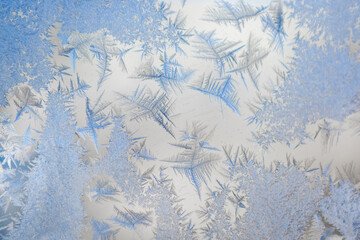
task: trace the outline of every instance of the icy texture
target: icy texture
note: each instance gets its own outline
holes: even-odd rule
[[[244,164],[244,166],[241,170],[242,174],[239,179],[239,191],[244,192],[246,196],[247,208],[245,215],[240,220],[240,228],[241,236],[245,239],[273,239],[277,238],[284,239],[300,239],[311,217],[317,209],[317,202],[322,198],[322,190],[320,184],[315,181],[313,182],[308,179],[303,171],[292,165],[287,166],[279,165],[272,171],[268,171],[255,163],[250,161]]]
[[[261,125],[259,132],[261,137],[266,139],[262,143],[265,147],[274,142],[289,142],[293,140],[303,140],[307,135],[305,131],[306,124],[314,123],[318,120],[327,118],[336,120],[343,121],[345,117],[356,111],[358,107],[356,99],[358,98],[360,83],[358,80],[360,76],[359,65],[354,57],[350,56],[345,50],[338,50],[328,45],[324,50],[315,46],[309,46],[309,44],[300,40],[295,50],[296,56],[283,79],[284,82],[275,88],[273,99],[261,99],[262,102],[254,107],[254,116],[250,119]]]
[[[77,147],[74,144],[74,128],[69,109],[65,106],[67,99],[59,93],[57,93],[49,96],[47,103],[47,120],[40,141],[38,148],[39,157],[34,162],[34,166],[29,174],[25,187],[26,202],[23,208],[23,214],[20,220],[19,226],[10,234],[8,239],[78,239],[82,232],[82,223],[84,219],[83,208],[81,198],[84,185],[87,179],[87,175],[82,163]]]
[[[358,140],[348,132],[359,128],[360,85],[359,78],[359,3],[354,0],[284,1],[274,0],[265,5],[243,0],[231,1],[219,0],[198,12],[199,3],[184,0],[165,2],[153,0],[71,0],[5,1],[0,2],[0,90],[0,237],[6,239],[96,239],[316,239],[325,240],[334,236],[352,239],[360,239],[359,179],[356,164],[346,164],[341,168],[307,160],[313,156],[310,150],[321,138],[329,151],[341,137]],[[273,156],[283,156],[287,153],[296,154],[298,150],[306,151],[298,161],[288,156],[287,163],[274,162]],[[342,151],[335,161],[347,161],[350,157]],[[255,148],[234,147],[240,144]],[[187,10],[191,21],[186,24]]]
[[[359,193],[349,182],[345,182],[338,185],[339,186],[330,185],[329,196],[324,198],[321,204],[321,209],[325,220],[337,228],[346,239],[360,239],[360,202]]]

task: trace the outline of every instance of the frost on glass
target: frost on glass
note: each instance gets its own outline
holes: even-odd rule
[[[355,239],[360,239],[360,204],[359,200],[360,170],[358,162],[360,137],[360,75],[360,4],[354,0],[255,0],[217,0],[213,1],[191,0],[95,0],[87,1],[53,0],[5,0],[0,3],[0,233],[0,239],[96,239]]]
[[[28,175],[28,179],[24,185],[24,190],[26,197],[19,223],[15,230],[10,233],[8,239],[19,239],[23,238],[30,239],[75,239],[80,237],[82,230],[82,223],[84,219],[83,208],[81,200],[81,195],[83,190],[84,184],[87,180],[87,175],[82,163],[79,152],[73,143],[74,133],[70,111],[65,106],[67,99],[59,93],[49,96],[47,103],[47,118],[43,132],[40,138],[37,150],[39,156],[34,161],[34,166]]]

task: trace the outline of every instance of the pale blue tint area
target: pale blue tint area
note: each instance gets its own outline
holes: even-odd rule
[[[299,239],[360,239],[360,65],[360,3],[355,0],[268,0],[260,1],[232,0],[179,0],[169,1],[147,0],[10,0],[3,0],[0,7],[0,239],[18,240],[29,239],[45,240],[173,239]]]

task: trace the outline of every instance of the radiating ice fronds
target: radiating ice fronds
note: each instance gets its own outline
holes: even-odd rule
[[[207,76],[203,75],[202,80],[198,86],[192,86],[191,88],[203,94],[207,95],[211,98],[216,98],[214,99],[219,100],[220,104],[224,103],[228,107],[234,112],[240,114],[239,107],[239,100],[240,100],[238,96],[236,83],[231,75],[227,75],[223,77],[215,78],[211,75]]]
[[[97,130],[99,129],[103,129],[109,125],[111,124],[108,120],[108,116],[106,116],[103,112],[104,109],[108,107],[109,104],[101,103],[101,99],[103,95],[103,92],[92,107],[90,104],[90,99],[86,97],[86,114],[87,126],[85,127],[81,127],[77,129],[77,133],[78,133],[84,137],[86,135],[90,136],[95,148],[96,152],[98,152],[98,139]]]
[[[186,45],[190,45],[188,38],[192,37],[191,30],[187,29],[186,28],[185,23],[186,19],[180,11],[179,10],[176,14],[175,18],[169,17],[168,20],[168,24],[166,28],[165,26],[165,31],[168,32],[169,46],[174,48],[176,53],[179,53],[183,55],[187,55],[186,54],[181,45],[186,44]]]
[[[93,186],[92,186],[88,192],[90,195],[91,199],[95,201],[96,202],[103,201],[107,201],[111,200],[112,201],[116,201],[116,199],[115,197],[120,194],[120,191],[114,186],[107,181],[102,179],[97,179]]]
[[[59,65],[56,65],[55,63],[53,70],[54,68],[54,79],[57,75],[59,77],[61,82],[64,82],[64,77],[69,76],[71,76],[71,73],[69,73],[69,67],[63,64]]]
[[[260,47],[260,40],[254,37],[250,34],[246,45],[246,49],[243,50],[237,61],[237,65],[232,68],[229,72],[234,72],[240,74],[242,81],[247,89],[247,80],[249,79],[257,90],[259,90],[259,84],[258,82],[260,73],[259,69],[263,61],[268,55],[270,53],[264,50]]]
[[[130,112],[130,119],[133,120],[140,121],[146,119],[152,119],[158,123],[162,128],[172,136],[174,136],[172,129],[174,125],[170,117],[171,117],[173,101],[163,92],[159,90],[155,94],[151,92],[151,90],[144,87],[142,88],[138,87],[131,97],[120,94],[119,95],[121,99],[125,100],[129,107],[128,111]]]
[[[359,51],[360,35],[359,3],[355,0],[269,0],[264,6],[247,0],[219,0],[201,15],[201,7],[205,2],[180,0],[163,2],[158,0],[1,0],[0,8],[0,239],[73,240],[83,237],[98,240],[141,238],[164,239],[290,239],[328,239],[335,235],[348,239],[359,239],[359,174],[355,164],[313,168],[308,160],[302,168],[294,159],[291,164],[270,163],[266,156],[282,156],[284,150],[296,155],[319,155],[318,151],[304,152],[283,146],[303,143],[315,151],[320,139],[329,147],[339,139],[346,147],[345,161],[355,149],[347,140],[354,145],[358,136],[352,136],[349,127],[360,129],[360,120],[349,118],[360,113]],[[139,138],[128,133],[120,117],[113,117],[110,101],[116,101],[110,89],[120,92],[118,106],[132,129],[135,120],[142,124]],[[230,147],[237,141],[255,141],[269,152],[257,148],[256,154],[263,154],[262,165],[257,162],[256,155],[243,147]],[[207,117],[220,124],[216,131],[196,122],[180,132],[176,127],[185,125],[184,120],[198,121]],[[240,112],[255,126],[244,127]],[[113,215],[106,211],[100,214],[94,208],[111,209],[115,204]],[[185,24],[186,12],[190,18],[196,32]],[[220,104],[220,108],[213,108],[206,96]],[[247,101],[253,114],[241,108]],[[70,104],[82,113],[71,113]],[[335,154],[345,149],[333,148]],[[213,132],[216,137],[216,144],[211,139]],[[251,139],[251,127],[256,128]],[[3,113],[13,114],[6,118]]]
[[[99,74],[99,78],[97,86],[98,90],[106,79],[110,76],[111,72],[109,65],[110,63],[111,57],[103,47],[97,48],[95,47],[97,46],[92,46],[92,51],[93,51],[95,56],[98,61],[98,66],[97,64]]]
[[[331,123],[325,119],[319,123],[317,132],[315,134],[314,139],[321,138],[322,141],[325,149],[330,149],[333,145],[337,143],[342,130],[341,128],[336,127],[335,123]]]
[[[91,224],[93,231],[93,235],[92,239],[95,240],[115,240],[115,237],[116,231],[112,230],[112,227],[107,223],[103,221],[91,220]]]
[[[357,171],[357,162],[352,161],[352,162],[344,164],[341,168],[336,168],[337,172],[338,178],[340,181],[347,181],[351,182],[354,186],[358,185],[360,182],[360,177]]]
[[[218,159],[218,155],[214,152],[218,151],[218,149],[211,147],[208,141],[211,136],[213,131],[207,131],[206,126],[198,123],[194,123],[189,127],[184,131],[183,130],[183,135],[179,142],[172,145],[183,150],[177,155],[171,159],[167,161],[174,170],[182,175],[186,176],[191,182],[195,188],[200,199],[201,193],[201,187],[202,183],[206,184],[206,180],[210,178],[210,175],[214,165]]]
[[[187,31],[182,29],[183,21],[177,16],[174,21],[169,20],[171,13],[167,4],[151,0],[132,1],[112,0],[107,2],[95,1],[90,2],[82,1],[57,1],[41,0],[39,1],[3,1],[0,6],[0,12],[2,35],[0,47],[1,73],[0,78],[1,94],[0,105],[6,105],[6,95],[12,87],[20,83],[29,81],[31,86],[37,91],[45,87],[52,76],[51,63],[48,58],[52,56],[53,48],[49,34],[61,23],[61,31],[68,33],[74,31],[78,31],[82,33],[91,33],[105,28],[122,43],[130,45],[141,43],[143,51],[150,52],[154,49],[159,49],[166,43],[180,50],[180,43],[186,43]],[[75,69],[78,52],[75,48],[71,48],[67,51],[71,60],[71,67]]]
[[[130,1],[112,0],[106,3],[94,1],[90,3],[81,2],[65,2],[62,7],[66,10],[59,16],[58,21],[63,22],[63,31],[76,30],[83,33],[95,32],[100,29],[107,29],[109,33],[122,43],[129,45],[140,44],[144,56],[150,53],[155,49],[161,49],[164,44],[174,47],[176,51],[184,53],[180,44],[187,44],[187,38],[190,36],[189,31],[184,28],[184,19],[178,12],[174,18],[173,13],[166,3],[152,0]],[[90,19],[89,12],[93,13]]]
[[[59,54],[69,58],[71,67],[74,73],[77,71],[76,65],[77,61],[84,59],[95,64],[97,68],[98,74],[98,79],[97,88],[98,90],[109,77],[112,73],[110,66],[112,59],[117,59],[122,70],[126,72],[127,70],[124,58],[125,56],[131,49],[131,47],[125,48],[111,35],[105,30],[99,30],[93,33],[84,33],[74,32],[67,38],[66,43],[62,47]]]
[[[184,71],[182,66],[177,62],[175,58],[175,54],[169,56],[165,49],[160,57],[161,64],[159,68],[152,66],[145,66],[145,68],[140,70],[136,77],[145,80],[153,80],[157,82],[159,86],[163,89],[163,91],[167,93],[174,92],[182,89],[182,85],[188,81],[191,74],[191,72]]]
[[[142,140],[144,141],[140,141],[133,143],[133,144],[131,148],[131,156],[137,160],[155,160],[156,158],[146,146],[145,144],[146,140]]]
[[[237,60],[235,54],[244,46],[239,46],[239,42],[232,42],[220,39],[215,37],[215,31],[211,32],[196,32],[197,41],[195,41],[193,45],[197,51],[196,58],[199,58],[212,61],[214,62],[218,72],[219,72],[220,76],[235,65],[237,64]]]
[[[36,154],[34,150],[36,144],[31,137],[31,128],[30,123],[22,137],[17,133],[13,122],[11,121],[10,116],[0,113],[0,158],[1,168],[8,169],[20,167],[29,163]]]
[[[34,107],[38,108],[42,108],[41,99],[35,95],[29,87],[25,85],[26,86],[20,86],[15,88],[14,91],[14,97],[13,101],[17,108],[17,114],[15,118],[15,122],[19,120],[22,114],[27,112],[30,113],[30,116],[34,116],[36,118],[41,119],[40,115],[37,112]]]
[[[114,208],[117,214],[117,216],[113,218],[112,219],[113,222],[121,227],[128,228],[135,230],[138,225],[143,226],[149,226],[152,222],[152,221],[150,217],[150,212],[138,212],[128,209],[121,210],[114,206]]]
[[[285,20],[285,14],[283,9],[283,5],[281,0],[276,0],[278,1],[273,1],[268,9],[268,13],[261,16],[261,20],[263,24],[264,28],[264,32],[265,30],[271,38],[271,45],[273,45],[275,50],[279,49],[283,52],[284,45],[284,41],[286,40],[287,35],[284,28]]]
[[[232,146],[226,146],[228,147],[223,147],[223,151],[226,157],[225,164],[226,175],[229,179],[231,181],[235,180],[235,179],[238,173],[239,174],[241,170],[241,166],[242,162],[246,162],[246,163],[255,161],[255,157],[254,153],[242,146],[241,147],[237,147],[235,151],[234,150]]]
[[[101,37],[102,39],[107,32],[103,30],[100,30],[93,33],[81,33],[77,31],[72,32],[71,34],[67,36],[65,41],[59,50],[59,55],[68,57],[69,59],[71,68],[74,73],[77,69],[77,64],[76,63],[79,59],[84,58],[91,62],[92,58],[91,52],[90,50],[92,45],[97,45],[100,41]]]
[[[246,22],[256,18],[262,15],[266,9],[266,7],[254,7],[242,0],[237,1],[237,3],[233,4],[227,1],[222,0],[216,2],[217,7],[209,8],[205,20],[213,22],[220,24],[230,25],[234,26],[241,32]]]
[[[80,97],[86,97],[86,91],[91,87],[85,81],[81,80],[80,79],[78,75],[77,74],[76,81],[76,82],[72,80],[70,82],[70,87],[66,89],[69,94],[75,94]]]

